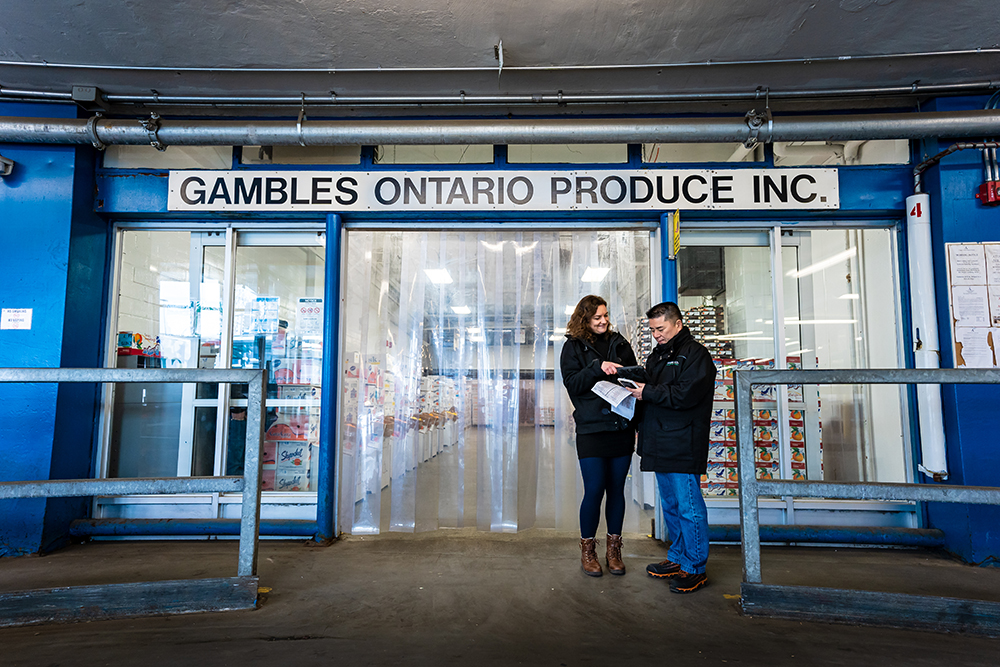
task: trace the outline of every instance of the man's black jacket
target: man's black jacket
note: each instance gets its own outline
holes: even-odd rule
[[[674,338],[654,349],[646,361],[646,383],[639,404],[643,407],[639,427],[638,450],[643,471],[701,474],[706,473],[709,444],[709,434],[715,383],[716,368],[708,350],[693,338],[688,328],[684,327]]]

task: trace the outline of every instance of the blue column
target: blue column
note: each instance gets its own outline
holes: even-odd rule
[[[678,298],[678,287],[676,258],[672,260],[668,259],[673,241],[670,225],[671,213],[662,213],[660,219],[661,259],[662,301],[668,301],[676,303]]]
[[[326,248],[326,266],[324,309],[325,316],[324,347],[322,382],[319,466],[317,502],[317,528],[316,541],[323,542],[336,537],[338,531],[337,520],[337,498],[336,469],[338,408],[339,404],[340,332],[340,306],[342,259],[342,241],[343,225],[341,215],[330,213],[327,217]]]

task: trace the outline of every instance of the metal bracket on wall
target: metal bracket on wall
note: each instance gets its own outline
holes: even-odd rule
[[[749,133],[746,139],[743,143],[745,148],[752,149],[756,147],[759,142],[759,133],[765,122],[767,123],[767,133],[763,143],[771,143],[773,134],[773,119],[769,105],[769,89],[763,89],[765,97],[765,108],[763,112],[758,113],[755,108],[748,111],[745,117],[745,121],[749,129]],[[756,91],[758,98],[762,90],[759,86]]]
[[[87,133],[90,138],[91,142],[95,149],[101,151],[105,150],[106,146],[100,139],[97,134],[96,123],[102,118],[103,114],[98,111],[95,115],[88,119],[86,127]]]
[[[0,154],[0,176],[4,177],[8,176],[12,173],[14,165],[14,161],[4,157]]]
[[[160,125],[160,119],[159,114],[152,112],[149,119],[140,119],[139,122],[149,135],[150,145],[162,152],[166,150],[167,146],[160,141],[158,137],[158,132]]]

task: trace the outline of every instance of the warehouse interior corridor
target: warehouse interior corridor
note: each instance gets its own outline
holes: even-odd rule
[[[346,246],[346,289],[343,372],[340,519],[342,531],[357,534],[474,526],[491,532],[510,532],[534,527],[568,530],[576,526],[581,491],[570,405],[562,386],[557,358],[571,311],[581,297],[594,292],[607,298],[615,325],[635,341],[651,294],[651,231],[647,229],[522,232],[349,231]],[[639,472],[636,457],[627,492],[632,507],[626,531],[646,530],[652,506],[652,488]]]

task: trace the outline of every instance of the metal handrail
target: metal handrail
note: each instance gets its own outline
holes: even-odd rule
[[[864,500],[892,500],[1000,505],[1000,487],[986,487],[906,483],[758,480],[756,476],[753,446],[752,387],[757,385],[884,384],[1000,384],[1000,370],[978,369],[852,369],[848,370],[784,370],[762,371],[735,370],[734,377],[739,486],[739,503],[743,565],[743,605],[747,608],[747,593],[766,588],[767,601],[752,606],[755,610],[764,608],[775,599],[775,591],[802,596],[813,590],[801,587],[761,586],[761,575],[758,500],[761,496],[815,497]],[[912,605],[917,596],[898,596],[891,601],[894,606]],[[889,605],[890,615],[898,609]],[[908,618],[911,623],[925,622]]]
[[[0,482],[0,499],[66,497],[109,495],[234,492],[243,491],[238,564],[238,577],[255,577],[257,572],[261,492],[261,447],[264,430],[264,405],[266,394],[266,373],[262,370],[232,369],[132,369],[0,368],[0,383],[213,383],[248,384],[247,422],[258,427],[247,429],[243,476],[153,478],[125,478]]]

